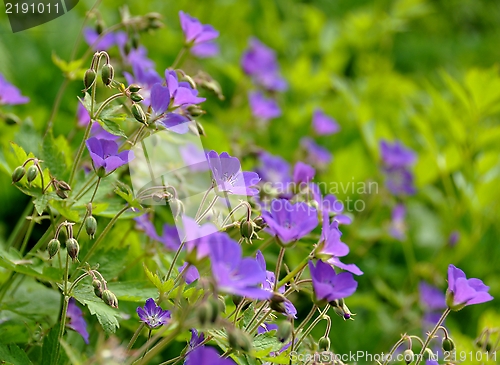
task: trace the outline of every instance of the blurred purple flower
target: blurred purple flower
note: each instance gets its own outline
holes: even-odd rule
[[[381,140],[380,145],[382,159],[385,166],[390,167],[407,167],[411,166],[415,163],[416,159],[416,154],[412,150],[405,147],[400,141],[396,141],[392,144],[385,140]]]
[[[179,151],[185,165],[192,171],[200,172],[210,170],[206,159],[206,155],[202,148],[200,148],[193,143],[187,143],[180,147]]]
[[[240,245],[225,234],[210,235],[210,253],[212,272],[218,290],[225,293],[237,295],[254,299],[270,299],[272,293],[259,287],[266,279],[266,273],[255,259],[248,257],[242,258],[242,249]]]
[[[262,334],[271,331],[276,330],[279,328],[277,324],[263,323],[258,328],[258,334]]]
[[[332,212],[334,216],[334,220],[341,224],[351,224],[352,220],[348,215],[341,214],[344,209],[344,205],[341,201],[337,199],[335,195],[329,194],[323,197],[320,190],[319,186],[317,184],[310,182],[309,185],[310,190],[312,191],[314,200],[318,203],[319,209],[324,213],[328,213],[329,216]]]
[[[303,137],[300,142],[301,147],[307,152],[307,162],[313,165],[320,167],[325,167],[329,165],[332,161],[333,157],[329,150],[317,144],[312,138],[308,137]]]
[[[441,290],[424,282],[419,282],[419,288],[420,302],[426,311],[442,311],[447,307],[446,302],[445,296]]]
[[[326,264],[319,260],[315,267],[312,261],[309,261],[309,265],[313,286],[315,297],[318,301],[325,301],[329,302],[347,297],[353,294],[357,288],[357,283],[354,279],[351,273],[345,272],[338,274],[336,274],[334,269],[330,265]]]
[[[153,85],[160,84],[164,81],[154,68],[154,63],[146,58],[143,60],[137,60],[137,62],[132,63],[132,68],[133,74],[126,72],[123,73],[128,84],[136,84],[141,86],[140,95],[144,98],[143,105],[150,105],[150,96]]]
[[[210,25],[204,25],[197,19],[180,10],[179,14],[181,26],[185,37],[185,43],[191,46],[190,52],[194,55],[201,58],[208,57],[212,57],[218,54],[219,50],[218,45],[213,41],[219,36],[219,32]]]
[[[459,231],[455,230],[451,232],[448,239],[448,244],[450,247],[454,247],[457,243],[460,238],[460,234]]]
[[[99,139],[91,136],[86,142],[86,144],[93,162],[94,169],[97,171],[103,169],[107,175],[108,174],[131,161],[134,157],[133,151],[128,150],[118,153],[118,146],[115,141],[104,139]]]
[[[281,110],[275,100],[267,98],[259,91],[249,93],[249,102],[253,117],[266,121],[281,116]]]
[[[18,88],[11,84],[6,80],[2,74],[0,74],[0,105],[10,105],[23,104],[28,103],[30,99],[27,97],[23,96]]]
[[[189,349],[191,350],[200,345],[204,340],[204,334],[202,333],[198,333],[198,331],[197,330],[193,328],[194,329],[190,329],[191,334],[191,338],[189,342]]]
[[[192,265],[190,265],[187,269],[183,274],[184,279],[187,285],[188,285],[195,281],[199,279],[200,277],[199,273],[196,267]],[[186,261],[179,269],[178,269],[180,274],[184,270],[188,264]]]
[[[273,155],[265,151],[259,152],[259,166],[256,171],[262,179],[263,181],[278,184],[283,184],[283,186],[287,185],[291,181],[290,168],[290,164],[284,159],[282,157]]]
[[[236,195],[249,195],[249,196],[258,194],[258,189],[251,187],[256,185],[261,180],[257,173],[253,172],[241,171],[241,166],[239,160],[235,157],[230,156],[228,153],[224,152],[219,155],[216,151],[210,151],[207,155],[207,160],[218,191]]]
[[[158,241],[160,241],[160,237],[157,233],[155,228],[152,222],[151,222],[149,214],[144,214],[142,215],[134,218],[134,219],[136,223],[136,228],[140,230],[145,232],[147,236],[153,240]]]
[[[294,167],[293,176],[293,182],[297,184],[306,183],[308,183],[314,178],[316,170],[313,167],[309,165],[299,161]]]
[[[336,121],[332,118],[327,115],[320,109],[316,109],[313,114],[312,124],[315,132],[319,135],[330,135],[336,133],[340,130],[340,127]]]
[[[78,306],[74,298],[70,298],[68,305],[67,311],[66,315],[69,320],[66,322],[66,326],[71,329],[79,333],[83,338],[86,344],[89,344],[89,334],[87,330],[87,324],[83,316],[83,312]]]
[[[217,228],[211,223],[207,223],[200,225],[192,218],[188,216],[183,216],[182,219],[183,227],[180,231],[180,236],[186,241],[185,248],[188,254],[195,253],[196,260],[200,260],[209,255],[210,251],[209,242],[210,237],[219,235],[223,233],[217,232]]]
[[[243,55],[241,61],[242,67],[245,73],[251,76],[254,82],[268,90],[273,91],[285,91],[287,88],[287,82],[279,75],[279,67],[274,50],[271,49],[255,38],[251,38],[249,41],[249,46]]]
[[[237,365],[232,359],[228,358],[222,358],[214,348],[205,346],[201,346],[196,348],[188,354],[185,365]]]
[[[455,311],[457,311],[468,305],[484,303],[493,299],[493,297],[488,293],[489,287],[484,284],[480,279],[475,278],[467,279],[465,273],[460,269],[451,264],[450,263],[448,270],[448,289],[446,293],[446,303],[449,308]]]
[[[403,195],[413,195],[415,192],[413,173],[409,170],[416,161],[416,154],[411,150],[403,146],[401,142],[397,141],[392,144],[384,140],[381,140],[380,145],[383,166],[383,170],[386,176],[386,185],[390,192],[396,196]]]
[[[383,168],[386,176],[386,185],[390,192],[396,196],[407,195],[413,195],[416,191],[414,185],[414,179],[413,175],[410,171],[405,168],[401,167],[392,167],[388,168]]]
[[[402,204],[397,204],[392,210],[392,218],[389,230],[390,235],[397,240],[402,241],[406,238],[406,225],[405,221],[406,213],[406,207]]]
[[[289,243],[300,239],[311,232],[318,224],[317,210],[302,202],[291,204],[287,199],[276,199],[273,200],[269,211],[265,210],[262,212],[262,216],[268,226],[267,231],[278,237],[282,243]]]
[[[83,31],[83,35],[86,42],[94,51],[105,51],[116,44],[117,44],[116,39],[115,33],[111,32],[105,34],[101,37],[94,28],[86,27]]]
[[[148,298],[144,307],[138,307],[136,310],[141,322],[142,322],[151,329],[156,328],[165,324],[166,324],[171,317],[170,311],[164,310],[159,306],[155,302],[153,298]]]

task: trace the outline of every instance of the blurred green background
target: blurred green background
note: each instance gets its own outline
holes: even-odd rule
[[[119,20],[118,8],[126,4],[133,15],[155,11],[162,15],[166,27],[140,37],[160,73],[172,63],[183,43],[177,13],[181,9],[220,30],[221,56],[205,60],[189,59],[184,68],[189,74],[203,68],[221,83],[225,98],[222,102],[211,96],[204,107],[208,112],[201,120],[209,136],[203,140],[206,147],[243,156],[251,146],[258,145],[293,162],[301,157],[297,147],[302,136],[311,132],[311,116],[314,108],[320,106],[341,124],[340,134],[317,139],[334,154],[333,162],[316,177],[319,182],[379,182],[378,194],[339,194],[339,199],[362,199],[367,205],[363,212],[354,212],[354,224],[343,228],[343,239],[352,249],[347,261],[356,263],[365,273],[359,280],[359,291],[346,302],[357,315],[355,322],[333,319],[332,348],[340,353],[361,350],[377,353],[388,350],[403,332],[420,334],[422,311],[418,302],[418,282],[424,280],[445,290],[447,265],[452,263],[463,269],[469,277],[478,277],[491,287],[491,295],[500,297],[500,224],[500,80],[498,64],[500,57],[500,2],[485,0],[334,0],[300,1],[280,0],[128,1],[106,0],[97,7],[106,23],[112,25]],[[0,139],[5,154],[12,139],[35,154],[64,76],[51,60],[53,53],[67,61],[80,31],[86,11],[92,7],[93,1],[81,1],[73,11],[47,24],[12,35],[5,14],[0,14],[0,72],[32,100],[29,104],[1,109],[32,119],[34,126],[0,124]],[[256,36],[264,43],[276,50],[282,71],[290,86],[288,91],[277,97],[284,114],[264,128],[254,128],[245,92],[252,84],[239,65],[250,36]],[[408,207],[408,235],[404,242],[395,241],[387,233],[391,207],[397,202],[383,187],[378,144],[381,138],[398,139],[419,154],[415,170],[417,194],[405,200]],[[485,325],[500,326],[500,318],[484,313],[499,306],[496,299],[490,303],[465,309],[449,317],[448,324],[452,331],[473,339]],[[11,186],[8,173],[0,176],[0,241],[5,240],[29,200]],[[82,83],[75,80],[67,89],[55,120],[54,135],[67,135],[75,128],[76,96],[81,95]],[[288,254],[287,263],[291,268],[307,251],[307,246],[296,247],[296,258]],[[456,247],[448,246],[448,237],[455,230],[461,234]],[[300,318],[306,315],[310,308],[297,301]],[[87,46],[81,41],[76,54],[79,59]],[[251,159],[247,159],[245,168],[253,167]]]

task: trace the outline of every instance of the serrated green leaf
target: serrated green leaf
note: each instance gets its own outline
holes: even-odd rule
[[[65,205],[61,200],[53,200],[48,204],[54,209],[62,216],[68,220],[71,221],[75,222],[79,222],[81,218],[81,215],[79,211],[66,206]]]
[[[37,197],[33,202],[36,210],[39,215],[42,215],[43,212],[46,208],[49,203],[50,202],[54,200],[62,200],[53,192],[49,193],[43,194]]]
[[[50,365],[55,364],[55,357],[57,356],[56,351],[58,344],[58,338],[60,326],[57,323],[44,338],[42,349],[42,356],[41,365]],[[57,364],[63,364],[67,361],[67,357],[64,351],[60,351],[59,362],[58,360]]]
[[[123,282],[109,283],[108,288],[117,296],[118,300],[123,301],[143,303],[149,298],[156,298],[158,295],[158,291],[156,288],[148,287],[149,281],[135,281],[133,282]]]
[[[119,181],[117,181],[116,184],[115,193],[124,199],[130,206],[135,208],[142,209],[142,207],[135,197],[130,187],[126,184]]]
[[[156,273],[154,274],[149,270],[145,264],[143,264],[143,267],[146,274],[148,278],[159,291],[163,293],[169,292],[174,286],[174,280],[172,279],[167,280],[169,281],[163,282]]]
[[[119,124],[114,121],[110,119],[107,119],[99,118],[98,121],[102,128],[108,132],[114,135],[122,137],[127,138],[126,134],[124,132],[119,125]]]
[[[85,70],[81,68],[83,63],[83,59],[79,59],[68,62],[59,58],[54,51],[52,54],[52,60],[55,65],[62,71],[65,76],[71,80],[75,80],[79,78],[83,77]]]
[[[276,336],[275,331],[269,331],[255,337],[253,343],[253,348],[252,355],[258,358],[261,358],[266,356],[273,352],[280,350],[283,346],[283,343],[279,342]]]
[[[41,158],[44,164],[49,170],[51,174],[59,179],[64,179],[67,168],[65,158],[63,154],[61,149],[58,144],[61,143],[61,136],[63,140],[64,139],[61,135],[56,141],[53,136],[52,132],[49,132],[44,138],[42,144],[41,154]]]
[[[25,365],[32,365],[32,363],[29,359],[25,352],[21,350],[18,346],[14,344],[6,345],[0,344],[0,358],[2,364]]]

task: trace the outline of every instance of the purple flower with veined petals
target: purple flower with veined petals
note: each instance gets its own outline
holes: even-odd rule
[[[351,224],[352,220],[349,216],[341,214],[344,209],[344,205],[341,201],[337,199],[335,195],[329,194],[323,197],[320,190],[319,186],[313,182],[309,183],[309,187],[312,191],[314,200],[318,203],[319,209],[324,213],[334,213],[334,220],[341,224]]]
[[[259,158],[260,162],[259,166],[256,171],[263,181],[277,184],[281,184],[286,185],[291,182],[291,178],[290,171],[291,168],[289,163],[284,159],[282,157],[273,155],[264,151],[259,153]]]
[[[212,173],[213,179],[216,185],[216,189],[221,193],[225,192],[225,193],[237,195],[249,195],[249,196],[258,194],[258,189],[252,187],[260,181],[260,178],[257,173],[253,172],[241,171],[241,166],[239,160],[235,157],[230,156],[228,153],[224,152],[219,155],[216,151],[211,151],[207,153],[207,161]]]
[[[354,279],[351,273],[345,272],[338,274],[335,271],[331,266],[319,260],[315,267],[312,261],[309,261],[309,265],[314,292],[316,300],[329,302],[347,297],[353,294],[357,288],[357,283]]]
[[[300,239],[311,232],[318,224],[317,210],[302,202],[298,202],[294,204],[285,199],[276,199],[271,202],[271,206],[269,211],[263,210],[262,216],[268,226],[267,231],[279,238],[282,243],[286,244]]]
[[[218,45],[213,41],[219,36],[219,32],[210,25],[204,25],[197,19],[180,10],[179,14],[181,26],[185,37],[185,43],[191,46],[190,50],[193,55],[203,58],[208,57],[212,57],[218,54],[219,50]]]
[[[170,92],[170,96],[172,100],[172,107],[195,105],[205,102],[206,98],[198,97],[198,90],[192,88],[191,84],[185,81],[178,81],[178,77],[176,72],[172,70],[167,69],[165,72],[165,78],[167,87]]]
[[[272,91],[285,91],[287,88],[287,82],[279,75],[279,68],[275,52],[254,37],[249,40],[249,47],[242,56],[241,64],[243,69],[246,74],[250,75],[255,83],[262,86],[266,89]]]
[[[203,332],[199,333],[198,332],[197,330],[193,328],[194,329],[190,329],[191,334],[191,338],[189,342],[189,349],[191,350],[200,345],[204,340],[204,334]]]
[[[266,280],[266,274],[254,258],[246,257],[242,258],[242,250],[241,246],[226,234],[219,234],[217,235],[210,235],[209,240],[212,274],[218,290],[225,293],[256,299],[262,300],[271,298],[272,292],[265,290],[260,287],[261,283]]]
[[[83,338],[86,344],[89,344],[89,334],[87,330],[87,324],[83,316],[83,312],[78,306],[74,298],[70,298],[68,305],[67,311],[66,316],[67,314],[68,321],[66,322],[66,326],[71,329],[79,333]]]
[[[153,329],[166,324],[171,317],[170,311],[164,310],[159,306],[155,302],[153,298],[148,298],[144,307],[138,307],[136,310],[141,322],[142,322],[151,329]]]
[[[187,285],[189,285],[193,282],[199,279],[200,277],[199,273],[196,267],[192,265],[188,265],[190,266],[185,270],[186,266],[189,264],[186,262],[178,269],[179,273],[182,273],[184,269],[183,277]]]
[[[111,32],[105,34],[101,37],[95,29],[87,27],[83,31],[83,35],[86,42],[89,46],[91,46],[94,51],[104,51],[108,49],[116,44],[116,38],[115,33]]]
[[[391,224],[389,230],[390,235],[400,241],[404,240],[406,236],[406,225],[405,221],[406,213],[406,207],[402,204],[397,204],[392,211],[392,219]]]
[[[338,124],[335,119],[332,118],[327,115],[320,109],[316,109],[313,114],[312,124],[316,134],[321,135],[330,135],[336,133],[340,130],[340,126]]]
[[[228,358],[222,358],[214,348],[205,346],[199,346],[189,353],[185,362],[184,365],[237,365],[232,359]]]
[[[299,161],[300,162],[297,162],[294,168],[293,175],[293,180],[296,184],[307,183],[308,183],[314,178],[315,174],[315,169],[311,166]]]
[[[446,303],[449,308],[455,311],[457,311],[468,305],[484,303],[493,299],[493,297],[488,293],[489,287],[484,284],[480,279],[475,278],[467,279],[465,273],[460,269],[451,264],[450,263],[448,270],[448,289],[446,293]]]
[[[86,142],[86,144],[93,162],[94,170],[104,176],[103,171],[106,175],[109,174],[118,168],[130,162],[134,157],[134,152],[129,150],[118,153],[118,146],[115,141],[91,137]]]
[[[132,68],[133,74],[126,72],[123,73],[128,84],[137,84],[141,87],[140,94],[144,99],[144,105],[150,105],[150,97],[152,86],[156,84],[160,84],[164,81],[154,68],[154,63],[148,59],[148,61],[139,61],[132,63]]]
[[[312,138],[308,137],[303,137],[300,142],[301,147],[307,152],[307,161],[311,164],[320,167],[325,167],[329,165],[332,161],[333,157],[329,150],[317,144]]]
[[[259,91],[249,93],[249,102],[253,117],[266,121],[281,116],[282,113],[280,108],[277,103],[274,99],[267,98]]]
[[[11,84],[4,78],[2,74],[0,74],[0,105],[12,105],[23,104],[28,103],[30,99],[27,97],[23,96],[18,88]]]

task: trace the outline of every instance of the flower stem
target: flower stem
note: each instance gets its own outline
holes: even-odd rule
[[[278,288],[278,284],[279,276],[281,269],[281,268],[283,261],[286,248],[285,247],[281,247],[280,250],[278,257],[275,271],[275,275],[274,290],[275,292]]]
[[[196,220],[196,223],[200,223],[202,219],[206,216],[213,207],[217,201],[219,197],[216,195],[207,208]]]
[[[415,365],[419,365],[423,358],[424,353],[426,349],[430,343],[448,315],[451,311],[451,309],[447,308],[444,312],[439,320],[436,324],[432,331],[429,333],[427,338],[424,344],[416,361]]]
[[[325,307],[325,308],[316,319],[311,324],[304,332],[304,333],[301,337],[297,343],[296,348],[300,347],[299,346],[303,341],[310,333],[319,322],[324,319],[324,317],[330,308],[330,306],[328,303]]]
[[[65,328],[67,311],[70,297],[68,295],[68,286],[69,264],[69,254],[67,254],[66,257],[65,269],[64,278],[63,302],[61,314],[60,325],[57,343],[56,346],[55,356],[53,357],[54,361],[53,363],[54,365],[58,364],[59,360],[60,352],[60,345],[64,332]]]
[[[185,44],[182,49],[179,52],[171,67],[173,69],[174,69],[181,66],[183,62],[185,54],[188,49],[188,48]]]
[[[131,339],[127,347],[127,350],[131,350],[131,349],[136,341],[140,333],[145,326],[145,324],[146,323],[142,322],[134,333],[134,334]]]
[[[33,230],[35,222],[33,215],[35,214],[35,207],[33,207],[33,210],[32,210],[30,222],[26,233],[23,240],[20,250],[21,255],[22,255],[27,245],[29,239]]]
[[[277,285],[278,288],[281,287],[287,283],[291,279],[306,267],[310,259],[310,257],[308,256],[293,270],[284,278],[280,281],[279,282]]]
[[[71,186],[78,166],[84,151],[85,145],[85,141],[89,138],[90,132],[93,122],[92,118],[88,124],[83,138],[78,150],[76,157],[73,163],[73,165],[68,183]]]

